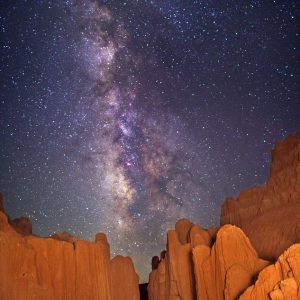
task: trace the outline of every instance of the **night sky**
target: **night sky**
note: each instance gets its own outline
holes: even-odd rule
[[[12,218],[24,215],[32,219],[34,233],[45,236],[61,231],[67,231],[80,238],[93,240],[95,233],[102,231],[107,234],[112,254],[131,255],[143,282],[147,278],[152,257],[165,248],[167,230],[172,228],[179,218],[186,217],[204,227],[218,226],[220,207],[226,197],[235,196],[243,189],[264,183],[268,175],[272,149],[275,142],[300,129],[299,66],[300,3],[296,1],[204,1],[180,0],[42,1],[1,1],[0,3],[1,25],[0,174],[0,191],[4,194],[6,210]]]

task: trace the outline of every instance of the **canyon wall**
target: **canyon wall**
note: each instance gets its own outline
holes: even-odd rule
[[[228,224],[232,224],[242,228],[250,240],[260,257],[270,260],[275,261],[283,251],[293,244],[300,241],[300,131],[293,135],[288,137],[283,141],[276,143],[275,148],[272,152],[272,163],[269,177],[265,186],[259,187],[251,188],[240,193],[237,199],[229,198],[222,204],[221,216],[221,225]]]
[[[94,300],[98,299],[109,300],[139,300],[138,278],[130,258],[126,257],[117,257],[110,260],[110,249],[105,235],[101,233],[97,234],[94,242],[90,242],[73,239],[70,240],[70,235],[60,234],[47,238],[33,237],[28,230],[28,221],[10,221],[3,208],[3,202],[0,200],[0,300],[7,300],[39,300],[63,300]]]
[[[175,226],[175,230],[169,230],[167,237],[167,249],[166,258],[162,259],[157,269],[152,271],[149,278],[148,292],[150,300],[231,300],[238,299],[245,300],[256,299],[265,300],[286,299],[295,300],[300,299],[300,131],[281,142],[277,143],[272,153],[272,163],[270,175],[265,186],[253,188],[240,193],[238,199],[228,198],[222,206],[221,219],[221,227],[217,228],[204,229],[185,219],[178,221]]]
[[[221,227],[217,230],[205,230],[194,224],[187,226],[187,220],[181,220],[176,224],[180,224],[181,233],[176,229],[168,232],[167,250],[166,257],[160,261],[158,268],[152,271],[149,277],[148,292],[149,300],[233,300],[237,299],[246,300],[258,299],[262,300],[278,299],[300,300],[300,243],[292,245],[280,256],[275,264],[260,258],[245,233],[238,227],[228,224]],[[182,242],[181,238],[184,231],[182,225],[186,225],[186,241]]]

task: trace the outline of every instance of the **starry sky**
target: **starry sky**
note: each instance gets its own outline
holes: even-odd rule
[[[0,105],[0,191],[4,194],[6,210],[12,218],[24,215],[32,219],[34,233],[45,237],[59,231],[67,231],[82,239],[93,240],[95,233],[102,231],[107,234],[112,254],[131,255],[142,282],[147,280],[151,258],[165,248],[167,230],[172,228],[179,218],[186,217],[203,227],[218,226],[220,207],[226,196],[236,196],[241,189],[265,183],[271,160],[270,152],[275,142],[300,129],[299,68],[300,4],[294,1],[136,0],[77,1],[73,0],[14,1],[0,1],[1,30]]]

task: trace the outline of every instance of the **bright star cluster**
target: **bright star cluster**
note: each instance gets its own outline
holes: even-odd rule
[[[110,0],[39,0],[33,1],[7,1],[0,13],[1,30],[0,169],[0,191],[4,194],[6,211],[13,217],[26,215],[32,218],[34,233],[44,236],[60,231],[67,231],[83,239],[92,239],[98,231],[106,232],[113,254],[131,255],[142,281],[147,281],[151,258],[165,248],[166,233],[179,218],[186,217],[205,227],[218,226],[220,206],[227,196],[231,196],[248,187],[263,184],[267,176],[270,163],[270,152],[275,142],[300,128],[299,69],[299,21],[300,9],[298,1],[228,1],[132,0],[128,1]]]

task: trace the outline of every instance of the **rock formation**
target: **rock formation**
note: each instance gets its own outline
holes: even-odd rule
[[[166,297],[166,260],[165,258],[162,258],[159,264],[157,271],[158,277],[157,276],[158,282],[158,298],[156,299],[165,299]]]
[[[247,190],[240,193],[237,199],[228,198],[222,206],[221,215],[221,225],[228,224],[233,224],[242,228],[250,240],[260,257],[270,260],[275,261],[281,253],[293,244],[300,241],[300,131],[295,134],[276,144],[275,148],[272,152],[272,163],[270,175],[265,186],[253,188]]]
[[[26,217],[19,217],[21,218],[17,218],[10,221],[11,226],[15,229],[16,232],[20,234],[25,236],[32,235],[32,225],[30,219]]]
[[[174,230],[168,231],[168,239],[166,259],[161,261],[157,270],[152,271],[149,280],[148,291],[149,289],[150,300],[197,299],[201,300],[228,299],[232,300],[237,298],[251,284],[253,279],[269,262],[259,258],[256,252],[242,230],[235,226],[229,225],[225,225],[218,230],[205,230],[184,219],[177,222]],[[159,274],[160,268],[167,270]],[[181,240],[184,244],[181,243],[179,237],[181,234]],[[215,240],[215,244],[211,242]]]
[[[25,236],[27,235],[31,235],[32,233],[32,225],[30,219],[26,217],[22,217],[11,220],[7,214],[6,214],[4,209],[3,196],[1,192],[0,195],[0,212],[7,217],[8,222],[13,228],[16,232],[20,234]]]
[[[191,225],[185,241],[189,241],[182,245],[179,240],[176,230],[168,232],[168,247],[166,258],[161,261],[157,269],[153,270],[149,278],[148,293],[150,300],[196,299],[201,300],[232,300],[239,299],[243,300],[262,299],[286,299],[295,300],[300,299],[300,244],[294,244],[283,254],[279,258],[275,265],[258,257],[257,253],[244,233],[240,228],[232,225],[224,225],[217,232],[215,241],[210,248],[209,241],[198,236],[206,236],[207,231],[195,225]],[[199,239],[199,243],[192,245],[191,241]]]
[[[300,299],[300,244],[296,244],[292,246],[281,255],[276,263],[267,267],[260,272],[257,280],[254,285],[252,285],[241,295],[240,300],[248,300],[257,299],[266,300],[289,299],[293,300]]]
[[[180,219],[175,226],[175,230],[168,231],[167,250],[166,257],[161,260],[157,269],[153,270],[150,274],[149,278],[148,293],[150,300],[156,300],[195,299],[196,297],[196,291],[194,265],[192,258],[192,251],[194,247],[201,245],[208,247],[210,246],[215,237],[217,230],[213,229],[209,231],[205,230],[185,219]]]
[[[158,270],[157,270],[160,263],[159,258],[158,256],[153,256],[152,259],[151,263],[152,269],[151,273],[149,275],[149,283],[147,287],[148,297],[150,300],[154,300],[158,298],[159,292],[159,280],[158,276],[159,276]]]
[[[235,299],[252,283],[252,278],[258,274],[269,262],[259,259],[256,252],[241,229],[231,225],[225,225],[218,231],[215,244],[211,248],[206,245],[199,245],[193,248],[193,252],[194,270],[196,279],[197,295],[197,299],[201,300],[216,299]]]
[[[286,299],[293,300],[300,299],[300,131],[282,142],[277,143],[272,155],[272,165],[270,175],[266,185],[241,192],[237,199],[228,198],[222,206],[221,219],[222,227],[204,229],[186,219],[178,220],[174,230],[169,231],[167,237],[167,252],[163,251],[160,260],[156,256],[152,263],[152,271],[149,277],[148,291],[150,300],[219,300]],[[32,231],[29,219],[25,218],[10,220],[4,211],[2,194],[0,194],[0,300],[38,299],[49,300],[69,299],[92,300],[96,299],[107,300],[139,300],[138,278],[130,258],[118,256],[111,260],[108,241],[104,233],[95,234],[95,242],[80,241],[66,232],[58,233],[48,238],[40,238],[31,235]]]
[[[277,143],[272,153],[272,167],[266,186],[250,189],[241,193],[237,199],[228,198],[222,206],[221,221],[221,228],[204,229],[184,219],[177,222],[174,229],[168,232],[166,259],[161,261],[157,270],[151,273],[148,290],[156,296],[150,300],[177,300],[181,299],[218,300],[286,299],[293,300],[300,299],[300,243],[300,214],[300,131],[294,135],[281,142]],[[280,257],[274,266],[268,260],[273,261]],[[160,267],[166,270],[159,275],[158,271]],[[160,296],[159,289],[164,291]]]
[[[139,299],[138,292],[138,278],[134,270],[131,260],[127,258],[118,257],[110,261],[110,254],[109,245],[104,234],[96,234],[96,242],[90,242],[78,240],[74,242],[70,240],[70,236],[60,234],[50,238],[43,238],[20,234],[15,229],[9,222],[7,215],[1,210],[0,216],[0,300],[36,299],[51,300],[76,300],[93,300],[97,299],[110,300],[120,299],[114,295],[122,295],[121,299],[128,300]]]
[[[128,257],[117,256],[112,259],[110,263],[111,277],[111,282],[112,300],[118,300],[122,299],[131,300],[139,300],[139,288],[138,290],[139,282],[139,277],[135,272],[133,264],[131,259],[132,258]]]
[[[174,230],[169,230],[167,237],[166,275],[166,297],[171,300],[176,299],[191,300],[195,298],[195,290],[194,277],[192,268],[191,247],[189,235],[190,230],[193,225],[190,221],[184,219],[177,222]]]

